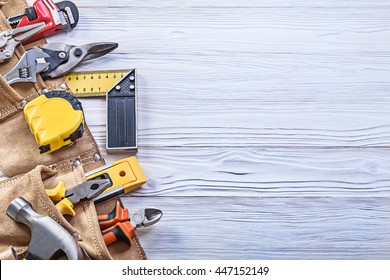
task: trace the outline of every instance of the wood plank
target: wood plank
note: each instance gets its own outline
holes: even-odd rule
[[[390,193],[390,150],[348,149],[313,150],[309,149],[266,149],[206,148],[143,148],[138,152],[137,156],[148,180],[147,184],[131,194],[135,196],[236,196],[254,197],[295,196],[315,197],[319,196],[372,197],[388,197]],[[109,163],[127,155],[121,155],[105,157]]]
[[[134,209],[146,207],[155,207],[164,210],[164,215],[160,222],[148,228],[140,228],[137,233],[147,254],[150,259],[388,259],[390,255],[390,198],[265,198],[243,197],[234,197],[130,197],[123,199],[125,206]]]
[[[208,147],[212,146],[227,147],[231,146],[240,147],[341,147],[390,147],[390,141],[390,117],[389,104],[385,102],[374,101],[365,105],[353,102],[336,104],[316,103],[282,103],[252,100],[230,101],[216,99],[207,101],[197,100],[187,101],[182,98],[169,98],[161,101],[143,97],[140,92],[138,111],[138,118],[139,143],[140,147]],[[105,100],[83,100],[87,121],[99,144],[104,146],[106,134]]]
[[[81,9],[82,17],[78,26],[71,34],[62,35],[71,40],[78,38],[94,40],[100,38],[120,40],[124,52],[141,54],[146,53],[162,53],[179,54],[183,53],[224,52],[243,53],[247,52],[256,53],[262,52],[285,53],[320,51],[327,51],[331,53],[344,51],[347,56],[351,50],[385,51],[389,33],[388,27],[390,20],[387,16],[390,9],[389,5],[386,7],[334,9],[327,8],[321,9],[313,7],[304,8],[300,7],[283,9],[279,8],[262,9],[258,8],[244,8],[240,9],[232,8],[221,9],[217,7],[186,8],[180,7],[126,9],[122,7],[111,8],[101,7],[88,7]]]
[[[386,149],[330,149],[326,150],[308,149],[300,149],[214,148],[141,148],[137,156],[148,180],[146,184],[131,194],[135,196],[218,196],[273,197],[277,196],[296,197],[340,196],[349,197],[390,197],[390,151]],[[128,154],[104,156],[109,163],[130,155]]]
[[[387,0],[361,1],[352,0],[220,1],[213,0],[133,1],[73,0],[80,7],[81,22],[73,32],[50,38],[51,42],[61,41],[78,44],[100,40],[120,42],[120,47],[114,54],[81,66],[78,70],[137,68],[139,80],[139,160],[149,180],[147,184],[123,199],[125,206],[133,209],[151,206],[164,210],[164,218],[152,227],[138,230],[138,235],[150,259],[390,259],[389,152],[389,83],[390,4]],[[104,99],[83,100],[87,120],[103,152],[105,140],[105,110]],[[105,157],[109,163],[129,154]]]
[[[102,38],[120,42],[120,49],[114,54],[79,68],[84,70],[126,68],[136,67],[139,75],[139,138],[141,147],[175,146],[204,147],[214,146],[291,147],[389,147],[389,84],[390,56],[388,50],[390,20],[387,16],[390,6],[381,1],[374,1],[372,7],[362,8],[363,2],[344,4],[336,9],[328,7],[318,8],[323,2],[300,1],[295,7],[292,2],[282,2],[282,7],[268,7],[266,12],[253,6],[263,7],[254,1],[245,1],[241,9],[236,9],[237,3],[229,0],[222,12],[216,1],[209,4],[213,7],[204,7],[205,2],[191,3],[187,8],[182,0],[167,4],[163,1],[157,1],[155,10],[148,4],[135,4],[133,9],[124,9],[121,5],[133,5],[125,2],[116,2],[115,7],[106,10],[102,7],[96,10],[86,2],[80,7],[84,17],[77,29],[71,33],[56,37],[77,44]],[[96,137],[103,143],[105,135],[105,110],[104,101],[84,101],[88,120]],[[324,1],[325,5],[338,6],[337,1]],[[306,8],[298,7],[304,4]]]
[[[162,0],[146,1],[139,1],[117,0],[108,2],[104,0],[95,0],[91,5],[91,1],[87,0],[73,0],[77,4],[79,8],[92,7],[117,7],[133,9],[144,7],[151,8],[174,7],[202,7],[215,8],[213,7],[223,8],[227,7],[240,8],[242,7],[249,8],[263,7],[261,8],[276,7],[284,8],[297,7],[338,8],[361,7],[367,8],[374,7],[380,8],[390,6],[387,0],[374,0],[369,2],[362,0],[344,0],[346,1],[328,0],[315,1],[309,0],[285,0],[281,1],[265,0],[260,1],[254,0],[240,0],[230,1],[208,0],[198,0],[194,1],[180,0],[176,0],[166,1]]]
[[[149,181],[142,187],[131,195],[138,196],[237,196],[269,197],[278,196],[308,196],[315,197],[320,196],[373,197],[388,197],[390,192],[389,175],[390,169],[389,150],[369,149],[331,149],[327,150],[305,149],[269,149],[203,148],[190,149],[172,148],[142,148],[137,156]],[[104,157],[109,163],[129,155],[121,154]]]
[[[390,56],[380,52],[355,52],[349,55],[324,53],[313,58],[313,54],[240,54],[214,54],[210,52],[204,54],[201,60],[190,54],[171,55],[167,54],[139,54],[136,59],[134,54],[115,53],[87,64],[80,65],[79,69],[90,70],[96,69],[137,68],[139,83],[140,106],[147,102],[172,102],[174,97],[179,102],[189,101],[194,102],[212,102],[219,99],[221,103],[232,101],[244,103],[251,100],[264,103],[259,105],[268,106],[272,104],[294,104],[302,106],[314,103],[326,103],[333,106],[344,102],[343,107],[350,104],[363,106],[362,101],[368,102],[367,107],[389,101],[386,90],[390,84],[385,78],[389,69]],[[229,61],[224,55],[229,55]]]

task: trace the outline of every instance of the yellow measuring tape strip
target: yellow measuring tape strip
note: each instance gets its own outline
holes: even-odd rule
[[[73,94],[77,97],[85,97],[106,96],[106,93],[110,90],[123,78],[134,69],[128,69],[126,70],[106,70],[90,71],[74,72],[70,73],[65,76],[67,84]]]

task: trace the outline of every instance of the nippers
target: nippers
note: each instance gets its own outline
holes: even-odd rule
[[[153,208],[147,208],[138,210],[133,212],[129,212],[129,210],[123,208],[119,200],[118,199],[114,209],[111,213],[104,215],[99,215],[98,217],[99,225],[102,230],[102,234],[106,245],[108,245],[117,241],[124,242],[131,246],[132,242],[132,239],[135,235],[135,229],[142,227],[147,227],[152,225],[158,222],[162,218],[163,214],[161,210]]]

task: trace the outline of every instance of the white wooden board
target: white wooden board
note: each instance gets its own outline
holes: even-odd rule
[[[139,91],[139,160],[149,180],[147,184],[123,200],[130,208],[152,206],[161,208],[165,214],[161,222],[147,229],[140,229],[138,233],[149,259],[390,259],[390,200],[390,80],[390,2],[384,0],[362,1],[310,0],[260,1],[251,0],[145,1],[72,0],[80,7],[81,18],[78,28],[70,33],[51,38],[50,42],[61,41],[76,44],[98,41],[116,41],[121,45],[113,55],[83,65],[77,70],[137,68]],[[87,120],[98,143],[104,153],[105,139],[105,104],[103,99],[83,100]],[[127,155],[105,156],[108,163]]]
[[[390,259],[389,211],[390,200],[386,198],[296,198],[226,197],[208,196],[206,197],[131,197],[125,201],[131,209],[152,205],[165,210],[161,222],[147,229],[139,230],[138,234],[150,259],[341,259]]]

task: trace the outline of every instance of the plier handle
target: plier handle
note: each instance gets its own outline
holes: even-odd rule
[[[132,243],[132,239],[135,235],[135,229],[142,227],[147,227],[152,225],[158,222],[162,217],[163,213],[161,210],[154,208],[147,208],[141,209],[131,212],[127,209],[123,208],[119,200],[117,200],[116,204],[112,212],[108,214],[98,216],[99,225],[102,230],[102,234],[106,245],[108,245],[116,241],[121,241],[127,243],[130,247]]]
[[[47,195],[53,200],[51,201],[57,202],[56,207],[63,215],[67,214],[73,216],[75,215],[75,211],[73,209],[73,205],[81,201],[85,200],[92,199],[100,194],[112,185],[110,179],[103,179],[101,180],[97,180],[87,181],[70,189],[66,189],[63,182],[61,182],[53,189],[46,190]]]

